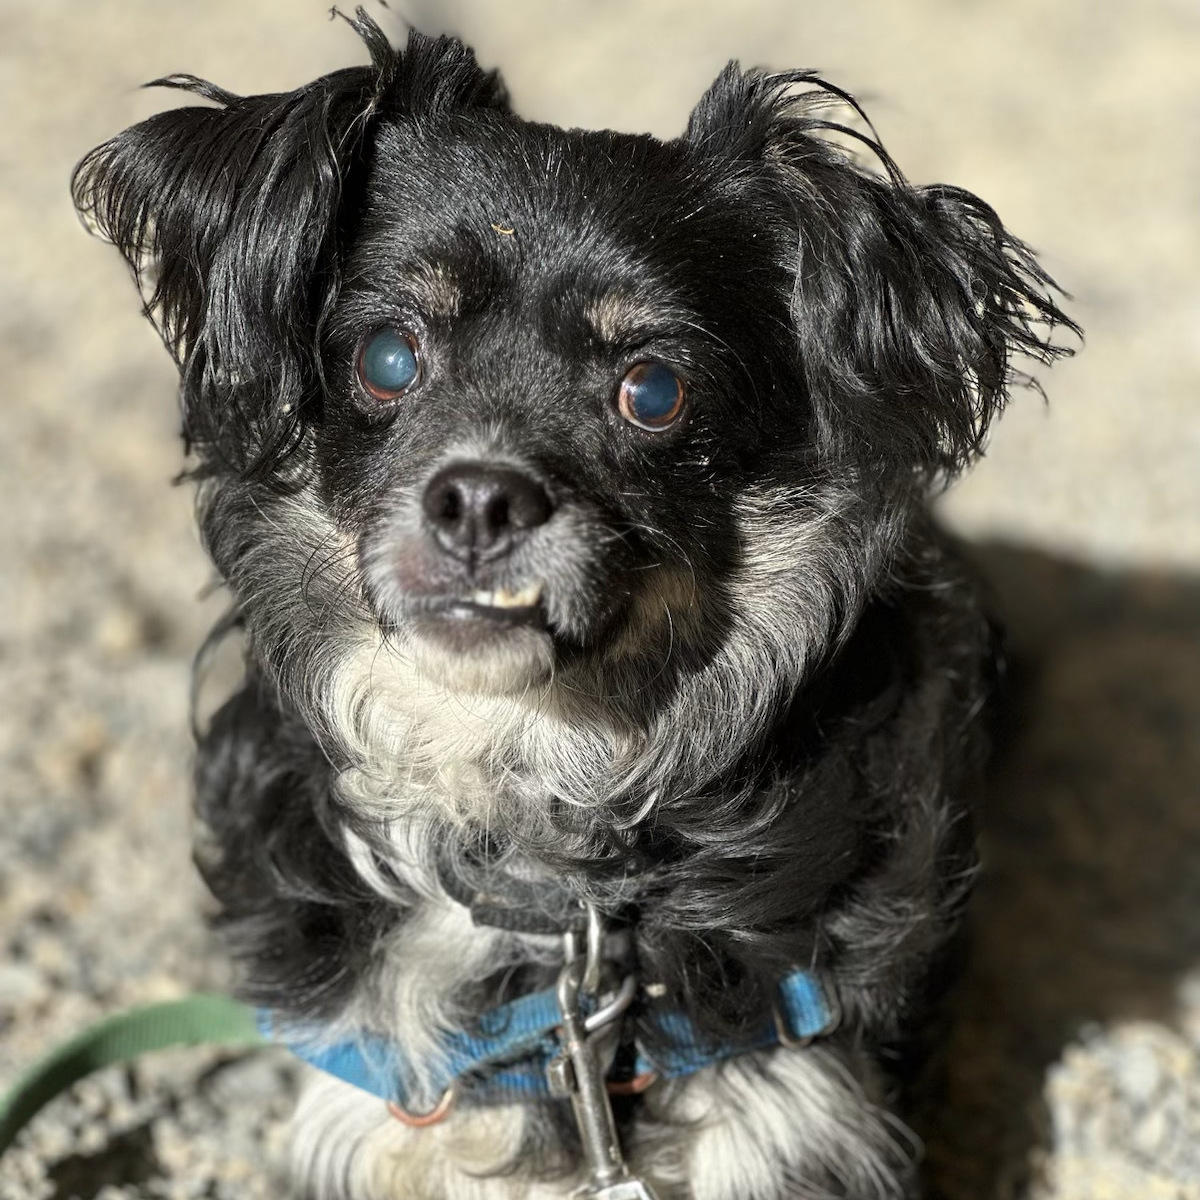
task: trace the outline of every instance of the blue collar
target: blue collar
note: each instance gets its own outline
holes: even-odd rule
[[[424,1105],[448,1089],[455,1085],[460,1103],[497,1104],[550,1098],[546,1069],[560,1048],[556,1032],[563,1022],[554,988],[527,995],[483,1013],[473,1031],[448,1032],[442,1039],[440,1055],[419,1072],[397,1043],[368,1034],[332,1043],[309,1030],[283,1025],[267,1010],[259,1010],[259,1029],[265,1036],[283,1043],[304,1061],[340,1079],[406,1110]],[[652,1053],[637,1045],[634,1077],[680,1078],[740,1054],[781,1045],[802,1045],[833,1030],[841,1014],[814,972],[797,969],[779,983],[774,1020],[745,1042],[714,1044],[702,1037],[686,1013],[672,1009],[652,1016],[658,1027]]]

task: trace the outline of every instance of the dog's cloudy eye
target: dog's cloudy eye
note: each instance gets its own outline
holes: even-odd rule
[[[641,428],[653,431],[664,430],[675,422],[683,408],[684,392],[682,381],[664,364],[653,362],[642,362],[633,366],[624,377],[620,385],[618,400],[619,411],[625,419]]]
[[[364,388],[375,400],[386,401],[397,399],[415,383],[420,372],[415,340],[409,335],[391,327],[387,327],[370,334],[363,343],[359,352],[357,368],[359,378]]]

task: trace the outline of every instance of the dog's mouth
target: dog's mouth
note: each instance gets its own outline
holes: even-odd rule
[[[424,599],[417,607],[420,616],[450,622],[480,622],[485,626],[546,628],[546,618],[542,602],[543,585],[541,581],[534,581],[516,589],[498,588],[472,591],[469,596],[455,596]]]
[[[551,675],[554,656],[554,640],[543,597],[543,584],[539,581],[512,588],[474,589],[468,593],[409,598],[409,646],[422,672],[455,690],[518,693]]]
[[[366,596],[381,629],[426,677],[461,691],[521,692],[553,676],[557,670],[587,654],[627,597],[623,581],[628,549],[601,513],[585,505],[561,502],[552,519],[531,531],[520,531],[512,546],[477,547],[477,554],[450,553],[413,512],[413,504],[395,504],[381,527],[369,527],[359,547]]]

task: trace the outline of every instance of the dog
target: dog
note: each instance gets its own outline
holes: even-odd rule
[[[1051,331],[1075,330],[1047,273],[982,200],[954,186],[910,186],[851,96],[810,71],[723,70],[675,140],[538,125],[513,115],[501,80],[456,39],[414,33],[397,49],[361,9],[350,19],[372,59],[285,94],[240,97],[186,74],[157,81],[210,102],[155,115],[89,152],[72,179],[76,207],[126,257],[181,376],[182,418],[204,543],[233,599],[211,642],[241,631],[245,678],[198,738],[198,864],[221,909],[217,920],[267,1026],[318,1067],[298,1104],[293,1139],[297,1190],[327,1200],[651,1196],[717,1200],[919,1195],[918,1145],[902,1120],[955,954],[976,863],[973,807],[997,670],[996,633],[969,575],[927,514],[927,498],[975,460],[1027,357],[1047,364],[1066,353]]]

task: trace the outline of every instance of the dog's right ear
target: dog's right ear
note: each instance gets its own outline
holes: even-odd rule
[[[130,264],[151,317],[180,368],[185,439],[201,456],[201,471],[267,475],[300,442],[305,424],[320,402],[320,368],[315,346],[320,324],[338,292],[338,235],[351,217],[346,210],[357,172],[366,162],[380,116],[431,116],[454,109],[506,106],[506,95],[497,75],[480,70],[469,50],[455,40],[411,33],[404,52],[391,46],[383,32],[359,9],[351,23],[367,44],[372,65],[335,72],[291,93],[240,97],[189,75],[176,75],[155,82],[202,96],[216,106],[183,108],[153,116],[92,150],[75,169],[72,196],[86,223],[117,246]]]

